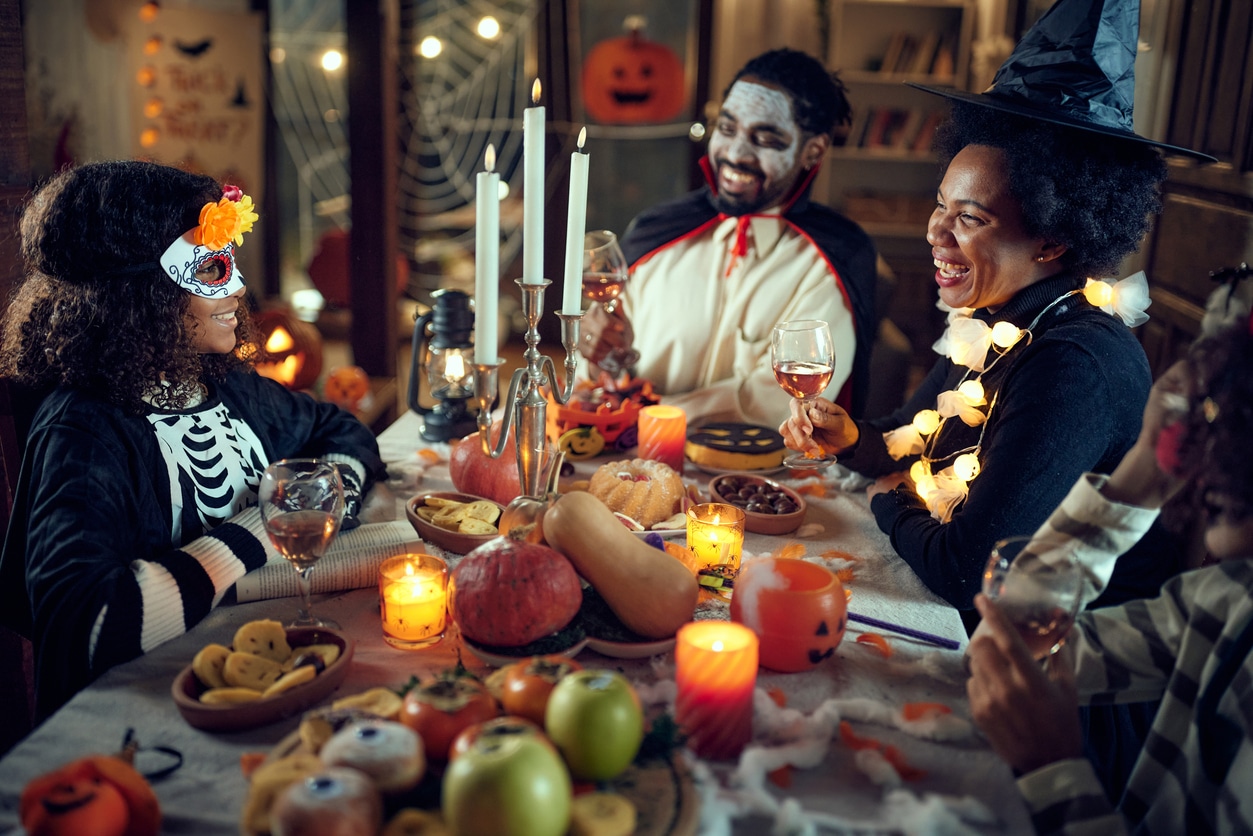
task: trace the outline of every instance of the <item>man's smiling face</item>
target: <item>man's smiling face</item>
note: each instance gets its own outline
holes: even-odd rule
[[[804,135],[796,123],[789,96],[782,90],[747,76],[735,82],[724,101],[709,143],[709,159],[715,175],[716,203],[719,209],[727,214],[738,215],[776,207],[789,197],[807,165],[813,165],[826,149],[825,137]]]

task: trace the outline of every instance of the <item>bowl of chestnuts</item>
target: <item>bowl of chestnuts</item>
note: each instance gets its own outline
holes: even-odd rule
[[[749,473],[730,473],[716,476],[710,482],[708,488],[712,501],[730,504],[745,510],[745,528],[751,532],[774,535],[788,533],[798,528],[803,521],[807,505],[804,499],[794,491],[772,480]]]

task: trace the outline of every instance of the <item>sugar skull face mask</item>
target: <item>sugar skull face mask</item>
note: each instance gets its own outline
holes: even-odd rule
[[[244,278],[237,268],[233,243],[228,243],[220,249],[212,249],[208,245],[194,243],[194,233],[198,230],[190,230],[172,243],[161,256],[160,263],[165,273],[183,289],[195,295],[206,298],[218,298],[231,295],[244,286]]]

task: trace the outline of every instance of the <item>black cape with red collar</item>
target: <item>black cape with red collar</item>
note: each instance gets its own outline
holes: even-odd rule
[[[809,201],[810,184],[818,171],[816,166],[800,184],[782,213],[783,219],[821,252],[833,277],[834,291],[842,293],[853,314],[856,331],[856,352],[851,375],[836,400],[854,416],[860,416],[867,398],[870,354],[877,330],[878,318],[875,308],[876,253],[869,237],[858,225],[828,207]],[[701,233],[729,216],[719,212],[713,202],[715,186],[708,158],[702,158],[700,162],[707,181],[706,187],[645,211],[632,221],[622,238],[621,244],[631,271],[660,251]]]

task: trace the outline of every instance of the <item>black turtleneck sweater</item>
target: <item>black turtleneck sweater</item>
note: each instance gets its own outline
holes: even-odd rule
[[[1143,350],[1125,324],[1075,294],[1052,307],[1034,328],[1029,345],[1025,339],[981,378],[988,397],[998,394],[985,430],[953,418],[945,422],[931,457],[936,460],[976,445],[982,430],[981,473],[971,482],[969,494],[946,525],[936,521],[913,491],[901,489],[876,496],[870,505],[877,521],[898,552],[930,589],[960,610],[971,610],[991,546],[1002,537],[1032,534],[1061,501],[1082,472],[1110,473],[1137,438],[1152,376]],[[853,454],[840,457],[843,464],[870,477],[908,469],[916,457],[893,460],[888,454],[881,434],[910,422],[918,410],[935,408],[938,393],[957,387],[967,369],[941,357],[906,405],[888,417],[859,423],[861,437]],[[1082,287],[1084,279],[1058,275],[1025,288],[994,315],[979,309],[974,316],[990,323],[1005,320],[1023,328],[1065,291]],[[1127,565],[1122,578],[1117,571],[1109,590],[1118,599],[1154,593],[1166,574]],[[951,459],[935,463],[936,471],[951,463]]]

